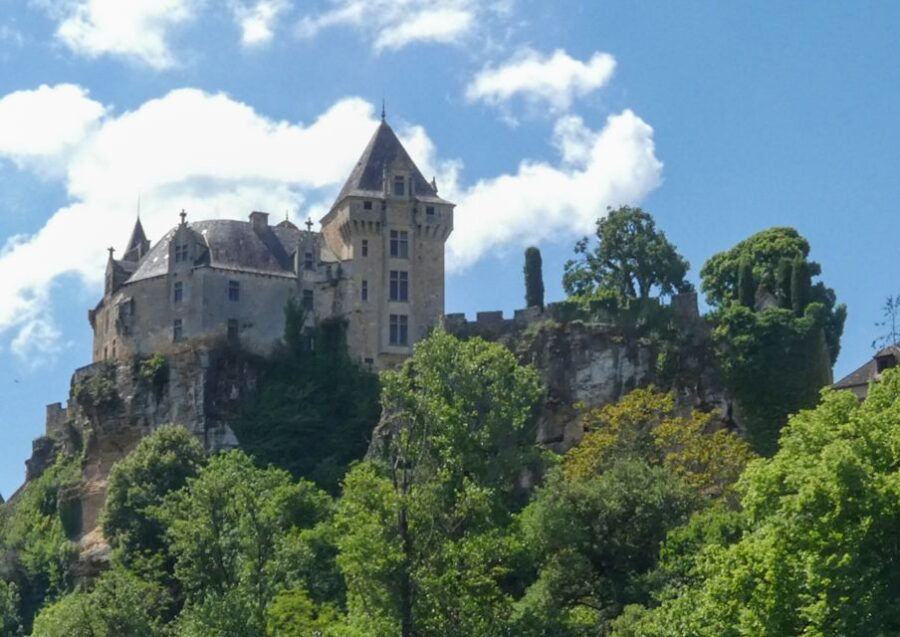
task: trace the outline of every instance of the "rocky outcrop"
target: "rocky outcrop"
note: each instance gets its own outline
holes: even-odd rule
[[[103,567],[108,557],[108,548],[98,525],[106,494],[108,476],[113,464],[133,450],[140,440],[164,424],[179,423],[194,434],[209,451],[237,446],[237,441],[228,424],[239,409],[245,397],[255,391],[258,375],[258,359],[238,350],[224,346],[210,349],[185,348],[165,358],[130,359],[90,365],[76,370],[72,378],[68,403],[65,407],[58,403],[48,406],[46,435],[34,441],[32,457],[27,461],[28,480],[36,479],[61,453],[82,454],[82,481],[76,492],[66,496],[76,510],[71,517],[79,521],[69,536],[78,543],[81,559],[75,571],[81,575],[88,575]]]
[[[666,343],[656,331],[628,325],[613,313],[600,308],[578,309],[567,303],[553,304],[542,310],[536,307],[516,311],[511,319],[504,318],[501,312],[481,312],[474,321],[467,321],[464,315],[449,315],[445,320],[445,329],[462,338],[477,336],[504,344],[525,364],[532,364],[540,375],[545,392],[538,422],[538,441],[556,450],[565,451],[576,443],[584,433],[578,416],[579,406],[596,407],[616,402],[632,389],[652,385],[675,391],[679,405],[685,410],[696,407],[720,411],[723,422],[727,419],[728,408],[716,370],[703,354],[711,352],[708,328],[699,315],[695,293],[676,296],[669,307],[665,308],[670,342],[677,339],[677,374],[662,369],[661,358]]]

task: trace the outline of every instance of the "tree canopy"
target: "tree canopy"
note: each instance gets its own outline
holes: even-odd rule
[[[709,537],[706,547],[695,547],[694,581],[660,595],[661,605],[647,613],[634,612],[627,630],[649,637],[676,634],[722,636],[767,635],[892,635],[900,631],[900,610],[894,602],[900,575],[896,557],[900,548],[900,483],[896,480],[900,459],[900,371],[887,372],[862,405],[851,392],[828,392],[819,407],[793,416],[783,431],[780,449],[771,459],[753,462],[739,483],[743,513],[740,533]]]
[[[690,288],[685,278],[689,265],[662,231],[657,229],[653,217],[639,208],[624,206],[614,210],[610,209],[605,217],[598,220],[595,235],[597,242],[592,248],[587,237],[577,243],[575,249],[578,258],[566,262],[563,283],[565,291],[571,296],[594,296],[603,292],[615,293],[621,300],[647,299],[654,293],[665,296]]]

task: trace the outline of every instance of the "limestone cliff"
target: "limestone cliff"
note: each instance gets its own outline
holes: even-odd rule
[[[81,556],[80,571],[91,573],[108,558],[108,548],[97,526],[105,499],[108,477],[112,465],[131,451],[142,438],[163,424],[176,423],[183,425],[197,437],[209,451],[236,446],[237,442],[228,424],[246,395],[256,390],[258,367],[254,358],[225,346],[209,350],[185,348],[166,357],[121,360],[114,363],[97,363],[79,369],[73,374],[67,407],[58,403],[47,406],[47,434],[34,442],[32,458],[27,461],[27,481],[37,478],[60,452],[83,454],[82,482],[78,493],[71,495],[79,509],[80,527],[71,539],[77,542]]]
[[[696,295],[689,293],[676,297],[667,312],[666,333],[640,326],[639,322],[600,309],[580,311],[565,303],[516,311],[511,319],[505,319],[501,312],[481,312],[474,321],[467,321],[463,315],[449,315],[445,321],[445,329],[461,337],[477,336],[505,344],[523,363],[533,365],[540,374],[545,393],[538,424],[538,441],[560,451],[566,451],[584,435],[577,414],[577,405],[595,407],[615,402],[634,388],[654,385],[667,390],[674,390],[680,407],[720,411],[723,422],[730,420],[728,405],[718,374],[712,361],[708,328],[698,313]]]

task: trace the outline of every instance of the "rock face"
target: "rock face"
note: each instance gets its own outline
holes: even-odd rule
[[[79,493],[71,495],[79,509],[80,527],[71,539],[78,543],[81,555],[78,571],[85,576],[94,572],[108,559],[108,548],[98,528],[99,516],[105,501],[108,476],[113,464],[133,450],[140,440],[164,424],[179,423],[193,433],[209,451],[237,446],[237,441],[228,424],[246,396],[256,390],[258,367],[255,358],[224,347],[211,350],[184,349],[166,358],[121,360],[114,364],[98,363],[78,369],[72,378],[68,405],[64,407],[58,403],[47,406],[47,434],[35,441],[32,458],[27,463],[29,481],[36,478],[62,453],[83,453],[82,483]]]
[[[546,391],[538,423],[538,440],[556,450],[565,451],[578,442],[584,433],[577,415],[577,405],[596,407],[616,402],[633,389],[654,384],[662,388],[675,390],[679,405],[685,410],[695,407],[721,410],[723,422],[727,411],[726,401],[715,371],[696,359],[681,362],[690,371],[676,382],[661,375],[659,363],[661,351],[659,341],[641,336],[640,330],[623,329],[612,314],[603,311],[575,312],[566,304],[550,304],[543,310],[535,307],[516,311],[512,319],[505,319],[501,312],[481,312],[474,321],[467,321],[463,315],[449,315],[445,321],[445,329],[462,338],[477,336],[502,343],[514,352],[522,363],[534,365]],[[672,303],[672,314],[678,336],[701,351],[708,338],[707,328],[700,317],[695,293],[676,296]]]

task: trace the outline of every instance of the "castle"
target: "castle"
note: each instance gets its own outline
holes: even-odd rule
[[[93,333],[93,362],[175,351],[183,346],[229,341],[264,356],[284,334],[284,307],[293,296],[307,312],[308,324],[329,319],[346,320],[348,349],[354,357],[376,370],[395,365],[410,354],[412,346],[440,322],[444,307],[444,245],[453,228],[454,205],[438,196],[436,183],[426,181],[383,116],[382,121],[321,224],[321,232],[313,232],[309,221],[304,231],[287,220],[271,226],[266,212],[251,212],[248,221],[214,220],[191,222],[182,210],[181,222],[152,247],[138,218],[121,260],[110,249],[103,300],[88,314]]]

